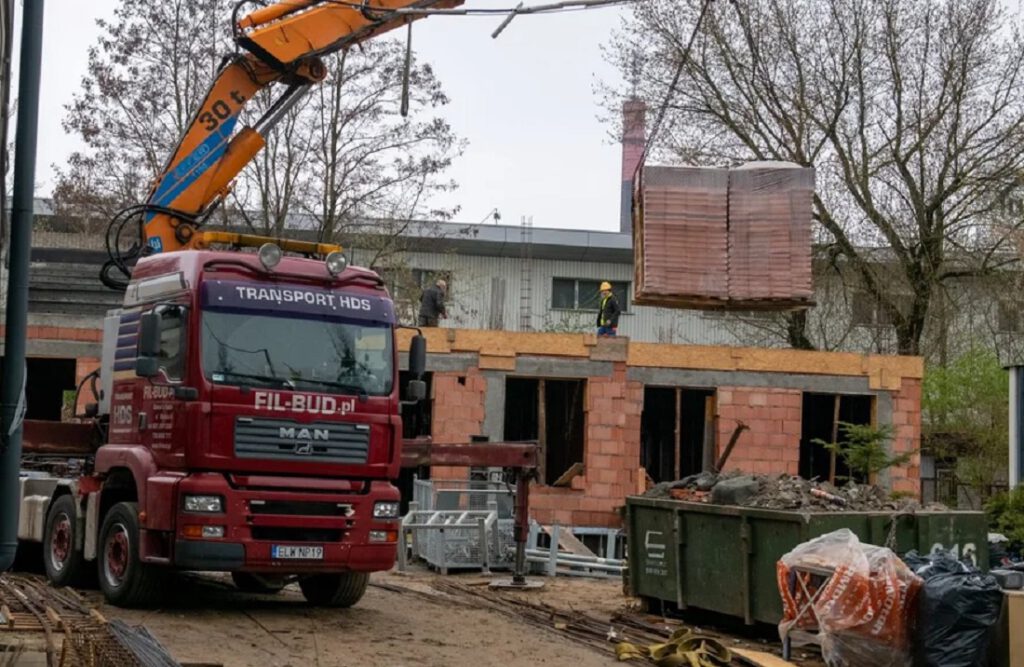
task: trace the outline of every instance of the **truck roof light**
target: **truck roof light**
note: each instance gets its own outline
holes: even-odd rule
[[[266,270],[273,270],[280,262],[283,256],[283,252],[281,248],[275,244],[271,243],[265,243],[259,248],[258,255],[260,261]]]
[[[325,262],[327,269],[331,276],[337,276],[344,271],[347,266],[347,259],[343,253],[339,251],[334,251],[327,255]]]

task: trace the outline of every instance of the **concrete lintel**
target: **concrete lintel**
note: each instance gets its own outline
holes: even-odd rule
[[[627,370],[627,379],[641,382],[646,385],[680,386],[698,388],[716,388],[724,386],[756,387],[789,389],[820,393],[875,394],[880,393],[869,388],[869,379],[865,377],[852,377],[800,374],[751,372],[752,371],[721,371],[636,367],[632,367]]]
[[[517,358],[515,374],[520,375],[556,378],[575,378],[606,377],[612,375],[614,364],[608,361],[593,361],[581,358],[558,358],[538,356],[521,356]]]
[[[457,354],[428,354],[426,368],[428,372],[467,372],[471,369],[479,366],[479,356],[475,353],[459,353]],[[408,370],[408,352],[399,352],[399,370]]]

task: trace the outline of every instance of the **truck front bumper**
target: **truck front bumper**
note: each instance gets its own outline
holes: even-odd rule
[[[220,474],[198,474],[182,480],[178,490],[173,564],[179,569],[213,571],[246,571],[265,574],[292,574],[347,571],[370,572],[390,569],[395,563],[398,525],[398,519],[374,519],[374,505],[384,501],[398,503],[399,491],[387,481],[354,481],[348,491],[318,490],[313,483],[308,489],[261,487],[239,487]],[[185,511],[184,496],[217,496],[221,497],[222,513]],[[314,551],[316,558],[274,558],[274,547],[298,547],[304,552]],[[215,531],[223,530],[223,537],[202,537],[204,528]]]

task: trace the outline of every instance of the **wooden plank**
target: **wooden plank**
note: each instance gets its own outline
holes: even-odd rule
[[[591,557],[597,557],[595,553],[588,548],[577,538],[571,532],[567,526],[560,526],[558,536],[558,547],[576,555]],[[542,530],[549,535],[553,534],[551,526],[542,526]]]
[[[538,465],[538,478],[541,483],[545,483],[546,477],[547,445],[547,427],[546,404],[546,385],[545,380],[541,379],[538,382],[538,439],[540,458]]]
[[[832,432],[832,441],[833,445],[837,443],[838,437],[841,398],[838,393],[834,397],[833,423]],[[834,485],[836,481],[837,454],[834,449],[830,451],[829,476],[829,482]]]
[[[705,398],[704,423],[702,438],[702,454],[701,465],[704,472],[711,471],[717,460],[717,451],[716,395],[714,394]]]
[[[674,430],[674,475],[673,480],[677,480],[681,479],[681,442],[682,420],[682,388],[676,386],[675,391],[675,407]]]
[[[573,478],[583,474],[584,470],[584,464],[581,462],[576,462],[552,484],[552,486],[559,487],[569,487]]]
[[[736,648],[731,648],[732,653],[739,658],[745,664],[755,667],[798,667],[793,663],[771,654],[759,651]]]

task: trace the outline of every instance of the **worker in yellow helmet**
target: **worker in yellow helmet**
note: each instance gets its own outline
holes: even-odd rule
[[[600,288],[601,300],[597,320],[598,332],[598,336],[616,336],[619,318],[622,311],[620,306],[612,290],[612,285],[606,281],[601,283]]]

